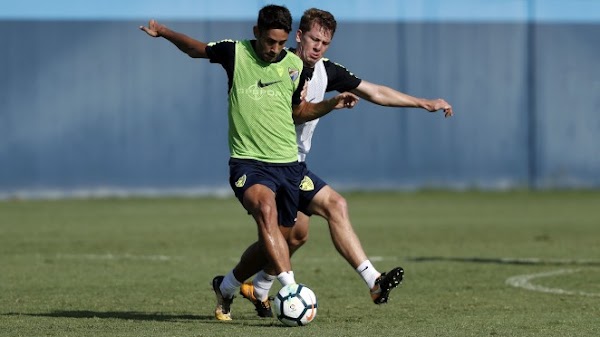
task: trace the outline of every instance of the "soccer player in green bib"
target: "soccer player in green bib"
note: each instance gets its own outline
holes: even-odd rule
[[[257,23],[253,30],[256,40],[233,41],[227,40],[208,44],[172,30],[154,20],[150,21],[148,27],[140,26],[151,37],[164,37],[192,58],[207,58],[213,63],[220,63],[228,75],[229,93],[229,123],[230,175],[229,182],[237,198],[257,222],[259,244],[276,271],[278,280],[284,285],[296,283],[289,258],[287,239],[295,222],[299,200],[299,190],[303,169],[298,160],[295,128],[292,113],[303,115],[321,115],[334,109],[351,108],[357,103],[357,97],[349,93],[343,93],[317,104],[308,103],[301,99],[302,83],[300,76],[303,66],[302,59],[284,49],[291,29],[292,19],[288,8],[270,4],[259,11]],[[244,280],[237,278],[233,270],[224,276],[215,277],[212,283],[217,299],[215,317],[219,320],[231,320],[230,308],[235,292]]]
[[[383,106],[403,108],[407,107],[420,108],[430,112],[443,111],[445,117],[451,117],[453,113],[452,106],[443,99],[427,99],[414,97],[386,86],[368,82],[358,77],[341,65],[332,61],[324,56],[332,41],[338,23],[330,12],[311,7],[302,15],[296,36],[297,48],[288,50],[297,54],[304,62],[303,76],[312,79],[307,83],[306,100],[312,102],[320,102],[328,91],[351,92],[365,100]],[[337,250],[353,268],[367,285],[371,299],[376,304],[387,303],[391,291],[401,283],[404,275],[403,267],[397,266],[387,272],[379,272],[367,256],[350,220],[347,202],[342,196],[306,166],[305,174],[300,190],[299,213],[288,244],[290,252],[296,252],[308,238],[309,224],[311,215],[318,215],[327,220],[332,241]],[[272,313],[268,295],[275,278],[269,265],[258,273],[251,282],[241,285],[240,294],[253,303],[259,317],[271,317]],[[295,118],[299,161],[306,165],[306,158],[312,146],[312,140],[319,118],[307,121]],[[236,273],[240,278],[251,277],[259,270],[251,268],[265,261],[255,242],[248,250],[236,267]]]

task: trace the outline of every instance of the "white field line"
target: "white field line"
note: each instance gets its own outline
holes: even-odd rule
[[[600,297],[600,293],[591,293],[580,291],[572,291],[559,288],[550,288],[534,284],[530,281],[540,278],[557,276],[559,275],[575,273],[581,271],[581,269],[561,269],[553,271],[533,274],[528,274],[513,276],[508,278],[505,283],[511,286],[539,292],[563,295],[575,295],[591,297]]]
[[[181,259],[181,257],[177,257],[162,255],[144,255],[122,254],[117,254],[108,253],[104,254],[57,254],[55,258],[62,259],[73,259],[96,260],[136,260],[157,261],[162,262]]]

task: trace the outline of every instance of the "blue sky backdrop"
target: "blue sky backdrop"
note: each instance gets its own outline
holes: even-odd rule
[[[307,0],[303,1],[291,0],[275,1],[253,0],[222,0],[216,1],[188,0],[8,0],[0,0],[0,19],[145,19],[149,18],[178,19],[255,20],[258,9],[267,4],[274,3],[284,5],[290,9],[294,18],[298,18],[306,8],[315,7],[331,11],[340,21],[513,21],[522,21],[531,19],[537,21],[600,22],[600,0],[343,0]]]

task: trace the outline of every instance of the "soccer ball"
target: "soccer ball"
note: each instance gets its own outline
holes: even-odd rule
[[[278,293],[274,300],[274,308],[276,316],[282,323],[288,326],[303,326],[313,321],[316,316],[317,310],[317,300],[313,291],[303,284],[292,284],[283,287]]]

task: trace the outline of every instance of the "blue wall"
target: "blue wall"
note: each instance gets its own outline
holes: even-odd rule
[[[361,22],[341,22],[328,56],[370,82],[381,83],[416,96],[448,99],[457,115],[450,119],[418,110],[382,108],[363,101],[356,109],[335,112],[320,121],[308,165],[337,188],[500,187],[600,187],[600,68],[598,64],[600,24],[579,22],[462,22],[365,21]],[[227,191],[226,75],[220,66],[188,58],[163,39],[151,39],[137,28],[143,21],[50,21],[0,20],[3,37],[0,71],[0,197],[47,195],[51,193],[199,193],[218,190]],[[205,41],[250,38],[252,21],[179,20],[164,22],[172,28]]]

